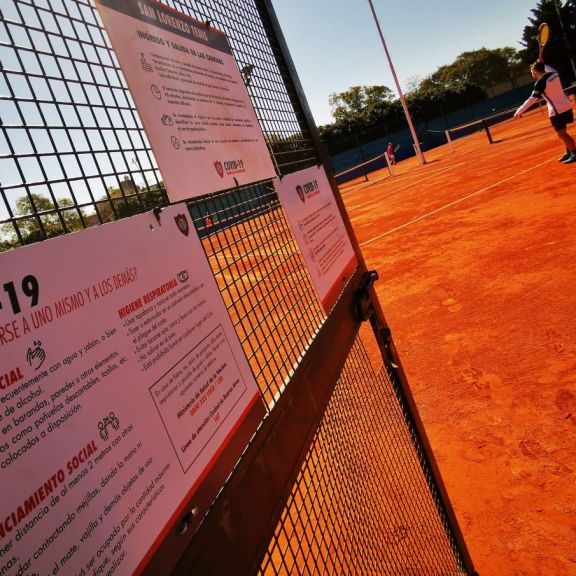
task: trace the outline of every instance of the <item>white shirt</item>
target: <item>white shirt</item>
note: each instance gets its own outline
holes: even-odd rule
[[[569,99],[564,92],[558,73],[551,67],[545,65],[545,71],[535,83],[533,90],[529,98],[519,107],[514,116],[516,117],[522,114],[535,103],[543,97],[547,104],[549,118],[572,109],[572,105]]]

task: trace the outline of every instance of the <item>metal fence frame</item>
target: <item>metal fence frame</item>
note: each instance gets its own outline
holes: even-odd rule
[[[171,531],[146,570],[151,574],[166,573],[288,573],[297,565],[286,557],[279,564],[270,560],[295,489],[328,413],[327,408],[339,390],[347,386],[346,363],[349,357],[363,363],[357,332],[362,321],[369,318],[382,353],[387,378],[368,373],[362,384],[368,387],[386,381],[399,411],[396,422],[408,433],[411,465],[417,465],[428,496],[426,514],[434,516],[456,574],[474,574],[473,566],[445,491],[371,283],[375,275],[368,273],[348,218],[344,217],[360,266],[327,318],[320,308],[305,267],[273,187],[267,182],[192,199],[187,204],[267,407],[266,417],[217,499],[196,518],[182,518],[191,529],[182,537],[181,522]],[[1,5],[0,28],[0,249],[9,249],[168,205],[162,178],[115,57],[90,0],[11,0]],[[166,4],[226,32],[239,67],[253,67],[246,85],[279,176],[320,164],[329,167],[270,0],[166,0]],[[370,545],[375,574],[388,543],[376,541],[376,533]],[[353,557],[339,564],[342,573],[352,573]],[[311,556],[307,574],[320,570],[317,557]],[[332,177],[331,183],[343,215],[345,210]],[[334,520],[333,529],[346,538],[346,530]]]

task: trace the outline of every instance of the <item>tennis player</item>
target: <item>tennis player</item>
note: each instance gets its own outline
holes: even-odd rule
[[[396,164],[396,159],[395,154],[399,147],[399,145],[393,146],[392,142],[389,142],[387,147],[387,151],[386,152],[390,161],[392,165]]]
[[[576,144],[573,138],[567,133],[567,125],[574,122],[574,117],[571,102],[564,92],[558,73],[554,69],[537,60],[530,68],[531,74],[536,81],[531,95],[515,112],[514,117],[518,118],[529,108],[540,99],[544,98],[547,104],[548,112],[552,126],[560,140],[564,143],[567,152],[558,160],[566,164],[576,162]]]

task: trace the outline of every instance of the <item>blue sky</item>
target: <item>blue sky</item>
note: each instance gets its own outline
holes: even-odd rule
[[[345,91],[351,86],[384,84],[395,91],[394,82],[386,60],[367,0],[272,0],[309,104],[317,124],[325,124],[332,121],[328,100],[329,94]],[[509,46],[519,49],[524,27],[528,24],[538,0],[374,0],[374,4],[401,87],[405,90],[408,82],[416,77],[425,78],[443,65],[452,63],[461,52],[487,48],[498,48]]]

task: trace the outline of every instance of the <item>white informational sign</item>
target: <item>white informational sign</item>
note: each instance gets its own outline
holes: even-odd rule
[[[303,256],[319,298],[326,312],[330,310],[346,283],[357,266],[355,254],[324,169],[320,167],[313,167],[283,177],[274,181],[275,187]]]
[[[260,127],[242,77],[224,34],[162,4],[149,0],[97,0],[96,4],[110,38],[158,163],[170,200],[176,201],[275,177],[275,171]]]
[[[151,213],[0,254],[0,472],[2,491],[0,502],[0,574],[53,575],[134,574],[144,567],[172,521],[181,513],[184,500],[192,496],[249,411],[260,409],[260,395],[196,233],[183,205],[166,208],[158,219]]]

